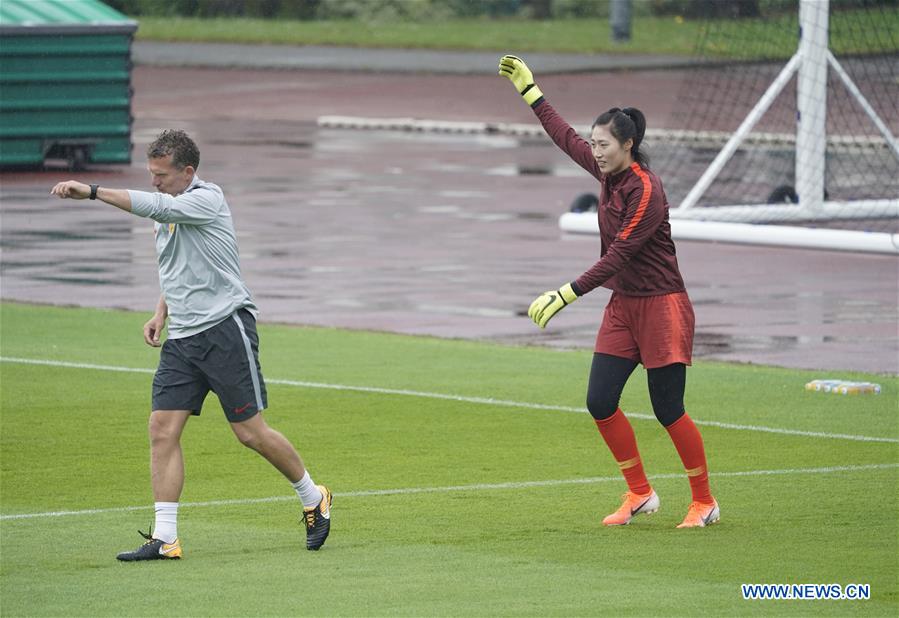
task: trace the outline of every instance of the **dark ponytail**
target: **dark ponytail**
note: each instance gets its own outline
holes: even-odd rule
[[[632,107],[621,109],[616,107],[600,115],[593,123],[593,127],[609,125],[611,134],[622,144],[631,138],[633,142],[631,154],[634,161],[644,168],[649,169],[649,156],[640,149],[645,133],[646,126],[645,117],[641,111]]]

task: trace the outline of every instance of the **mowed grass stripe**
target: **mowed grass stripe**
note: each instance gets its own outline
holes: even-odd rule
[[[897,615],[897,520],[899,497],[890,491],[899,476],[899,448],[895,443],[859,442],[703,427],[714,491],[722,506],[723,523],[706,531],[674,532],[692,497],[683,466],[665,431],[656,422],[632,421],[664,512],[625,529],[602,528],[597,517],[617,506],[623,482],[589,415],[580,410],[591,353],[330,329],[260,325],[267,375],[302,379],[316,384],[361,385],[572,406],[569,413],[384,393],[270,384],[271,422],[301,451],[315,479],[336,490],[334,531],[324,552],[306,552],[295,493],[264,459],[237,443],[213,396],[184,437],[187,478],[183,505],[206,504],[179,511],[179,529],[185,537],[186,562],[122,566],[114,555],[141,542],[135,531],[153,522],[146,429],[150,381],[159,351],[142,344],[143,314],[2,304],[2,357],[90,362],[138,371],[116,372],[2,362],[2,514],[44,513],[143,505],[130,511],[1,520],[3,616],[145,616],[158,590],[164,590],[173,615],[204,616],[330,615],[545,616],[695,614],[698,602],[710,615],[798,615]],[[689,408],[695,416],[724,422],[898,438],[894,416],[899,384],[894,378],[856,372],[841,373],[840,378],[884,382],[882,396],[844,397],[805,392],[802,385],[822,374],[763,366],[700,362],[691,370]],[[740,582],[868,582],[872,599],[860,604],[747,604],[739,594]],[[651,410],[644,375],[637,375],[623,395],[623,410]],[[881,514],[871,512],[871,495],[878,495]],[[833,472],[788,472],[825,468]]]
[[[266,384],[388,395],[406,396],[453,401],[476,404],[539,410],[585,413],[587,409],[571,406],[564,406],[460,395],[411,390],[280,379],[266,379]],[[695,424],[731,430],[748,431],[817,438],[870,442],[899,443],[899,438],[839,433],[832,433],[744,424],[740,424],[694,419]],[[147,368],[135,368],[84,363],[12,357],[0,357],[0,362],[90,370],[117,372],[152,374],[156,370]],[[629,418],[655,421],[656,417],[652,414],[627,412]]]
[[[592,484],[622,481],[620,476],[586,478],[475,484],[437,487],[421,487],[334,492],[334,496],[343,498],[352,497],[369,497],[433,493],[466,492],[524,489],[539,487]],[[811,475],[845,473],[899,468],[899,463],[861,465],[738,471],[711,473],[711,477],[719,478],[740,477],[752,477],[778,475]],[[0,515],[0,521],[103,514],[147,510],[153,507],[144,505],[70,511],[56,511]],[[237,499],[181,503],[180,507],[209,507],[258,504],[296,501],[296,496],[275,496],[263,498]],[[666,473],[647,476],[652,481],[684,478],[682,473]]]

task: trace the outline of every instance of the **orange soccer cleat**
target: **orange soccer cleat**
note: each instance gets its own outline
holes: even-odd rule
[[[603,524],[608,526],[617,525],[627,525],[636,514],[650,514],[659,510],[660,505],[660,501],[656,493],[651,490],[649,494],[640,495],[629,491],[622,495],[624,502],[618,510],[603,519]]]
[[[685,518],[682,523],[676,527],[680,528],[704,527],[720,521],[720,511],[717,501],[713,501],[712,505],[699,502],[692,502]]]

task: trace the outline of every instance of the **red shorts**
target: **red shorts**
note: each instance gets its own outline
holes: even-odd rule
[[[626,358],[642,363],[648,369],[661,367],[676,363],[691,364],[695,321],[692,304],[686,292],[679,292],[662,295],[641,297],[624,295],[614,292],[605,310],[604,317],[596,338],[595,352]]]

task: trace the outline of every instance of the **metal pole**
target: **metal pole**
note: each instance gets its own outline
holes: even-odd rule
[[[879,117],[870,104],[832,53],[828,50],[827,54],[828,60],[835,71],[849,91],[856,99],[865,112],[881,133],[896,157],[899,161],[899,144],[886,125]]]
[[[631,37],[631,28],[632,0],[611,0],[610,5],[610,21],[612,38],[614,42],[622,43],[630,41]]]
[[[798,54],[800,58],[797,81],[797,131],[795,168],[796,188],[800,206],[805,209],[818,209],[824,200],[824,187],[826,144],[826,130],[829,0],[800,0],[799,12],[800,40]]]
[[[712,162],[679,206],[678,211],[683,211],[693,207],[728,161],[750,131],[764,114],[792,77],[799,63],[799,54],[795,54],[783,68],[780,73]]]

